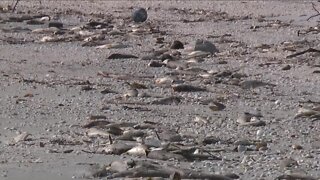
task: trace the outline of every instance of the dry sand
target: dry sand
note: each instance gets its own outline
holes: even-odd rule
[[[256,139],[256,131],[261,130],[269,145],[265,151],[248,151],[244,153],[233,151],[220,152],[219,156],[232,161],[201,161],[182,163],[183,166],[218,173],[232,172],[238,174],[241,179],[274,179],[280,175],[293,172],[320,178],[320,122],[306,117],[294,118],[300,106],[311,108],[320,105],[320,59],[319,53],[308,53],[292,58],[286,56],[312,47],[319,50],[319,31],[298,36],[296,33],[318,25],[319,16],[308,21],[308,17],[315,14],[310,1],[127,1],[40,1],[21,1],[18,5],[15,13],[0,13],[0,106],[0,179],[79,179],[86,174],[90,174],[90,164],[106,165],[120,156],[88,153],[82,150],[95,150],[94,145],[82,141],[86,131],[80,126],[87,122],[90,115],[104,115],[108,120],[118,122],[141,122],[147,120],[161,123],[171,127],[180,127],[180,133],[198,138],[210,135],[234,141],[242,139]],[[214,43],[221,52],[214,57],[205,58],[205,61],[191,66],[219,72],[229,71],[247,75],[240,80],[248,80],[252,79],[275,84],[273,88],[265,86],[247,90],[228,83],[230,77],[215,79],[204,80],[200,78],[186,79],[182,75],[177,77],[189,83],[213,89],[209,92],[174,92],[169,88],[158,87],[154,83],[155,78],[137,79],[137,76],[163,77],[175,71],[166,67],[156,68],[148,67],[149,60],[132,59],[108,60],[109,54],[117,52],[131,54],[142,57],[150,50],[168,46],[174,40],[179,40],[187,46],[192,46],[196,39],[205,39]],[[28,25],[24,22],[4,22],[11,16],[27,14],[46,14],[63,23],[66,29],[86,24],[90,19],[111,18],[111,24],[123,29],[130,26],[122,21],[130,19],[132,8],[138,6],[147,8],[149,17],[147,21],[158,26],[160,31],[166,32],[165,35],[148,34],[139,36],[105,36],[108,42],[123,42],[131,47],[123,49],[97,49],[93,47],[81,47],[82,41],[37,43],[46,34],[36,34],[29,31],[7,32],[3,30],[15,27],[26,27],[32,30],[48,25]],[[181,96],[185,99],[178,105],[147,105],[107,103],[112,99],[119,96],[126,91],[128,87],[125,82],[137,82],[147,85],[148,89],[138,90],[152,95],[152,97],[138,97],[128,98],[133,102],[148,102],[173,95]],[[261,127],[239,126],[236,122],[237,117],[245,111],[251,112],[260,109],[266,125]],[[200,104],[199,100],[211,98],[218,99],[227,107],[221,111],[212,111],[205,105]],[[130,74],[134,78],[127,80],[108,78],[97,75],[100,70],[117,74]],[[25,141],[10,145],[11,140],[20,132],[26,132],[31,134]],[[281,168],[282,160],[290,157],[297,161],[297,166]],[[208,118],[208,123],[204,125],[194,122],[196,116]],[[216,148],[232,149],[238,147],[232,144],[216,144]],[[88,80],[93,90],[87,91],[81,90]],[[120,93],[101,94],[101,91],[107,88]],[[226,12],[219,17],[209,16],[210,12]],[[164,44],[156,44],[156,36],[164,37]],[[70,153],[49,153],[53,150],[61,151],[74,150]],[[1,0],[0,5],[4,7],[13,2]],[[302,145],[302,150],[294,150],[291,145]],[[199,22],[182,22],[186,20],[198,20],[204,18]],[[288,70],[281,70],[287,65],[292,67]],[[147,108],[149,111],[140,111],[139,108]],[[134,107],[139,109],[128,109],[124,106]],[[67,143],[55,143],[57,139]],[[224,40],[220,38],[227,33]],[[73,145],[69,142],[80,142]],[[314,2],[320,8],[320,3]],[[132,158],[126,155],[125,159]]]

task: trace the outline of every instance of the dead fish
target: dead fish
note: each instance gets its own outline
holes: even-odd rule
[[[258,80],[246,80],[239,83],[239,84],[241,88],[246,89],[252,89],[263,86],[271,86],[273,87],[277,85],[275,85],[270,83],[266,83]]]
[[[46,36],[42,37],[39,41],[40,42],[56,42],[64,40],[63,38],[54,37],[50,36]]]
[[[161,62],[156,61],[152,61],[147,65],[150,67],[161,67],[165,66],[165,64]]]
[[[160,78],[157,78],[155,81],[156,84],[161,85],[161,84],[170,85],[174,82],[174,79],[170,77],[164,77]]]
[[[134,82],[128,85],[130,86],[130,87],[134,89],[148,89],[146,85],[140,83]]]
[[[98,127],[102,127],[111,123],[111,122],[104,120],[97,120],[93,119],[96,121],[91,121],[83,125],[84,128]]]
[[[142,137],[146,134],[145,133],[144,131],[136,130],[127,130],[129,131],[124,131],[122,135],[118,137],[117,136],[117,140],[126,140],[133,141],[134,139],[134,138],[138,137]]]
[[[190,71],[198,73],[203,72],[207,72],[207,70],[197,67],[190,67],[184,70],[189,71]]]
[[[246,126],[265,126],[266,124],[265,122],[257,119],[258,117],[262,117],[260,115],[256,115],[251,113],[245,112],[243,114],[238,117],[236,121],[239,125]]]
[[[200,63],[206,61],[202,58],[191,58],[185,62],[190,63],[194,63],[195,64]]]
[[[314,109],[309,109],[301,107],[301,109],[300,107],[296,115],[295,114],[295,118],[302,117],[310,117],[316,115],[320,115],[320,111],[312,110]]]
[[[81,30],[77,32],[77,34],[83,37],[86,37],[95,35],[95,32],[93,32],[85,30]]]
[[[176,132],[175,131],[166,129],[166,130],[161,131],[163,132],[158,133],[161,140],[164,141],[175,142],[179,142],[183,140],[181,136],[181,135]]]
[[[259,120],[254,120],[256,121],[252,121],[239,124],[242,126],[257,126],[255,127],[261,126],[265,126],[266,125],[265,121]]]
[[[279,165],[281,169],[284,169],[288,167],[298,166],[298,162],[294,159],[290,157],[291,158],[286,158],[281,161]]]
[[[130,145],[123,143],[119,142],[114,144],[108,145],[105,149],[104,147],[103,152],[107,154],[111,154],[120,155],[128,151],[129,150],[134,147],[134,145]]]
[[[103,28],[108,26],[108,24],[103,22],[93,21],[88,22],[85,26],[85,28]]]
[[[101,166],[98,164],[94,164],[92,165],[91,165],[89,169],[89,174],[85,177],[87,178],[91,178],[89,179],[96,178],[104,177],[110,174],[109,170],[108,172],[105,166]]]
[[[181,98],[176,96],[173,96],[169,97],[163,98],[159,100],[155,100],[150,103],[150,104],[159,105],[177,105],[181,102]]]
[[[59,29],[55,27],[52,27],[48,28],[39,28],[32,30],[32,33],[37,33],[41,34],[52,33],[59,31]]]
[[[119,136],[117,135],[121,135],[123,134],[123,130],[120,128],[120,124],[112,123],[114,124],[109,124],[105,126],[104,127],[104,128],[107,132],[111,134],[115,135]]]
[[[44,22],[36,19],[34,19],[26,21],[26,24],[33,25],[40,25],[44,24]]]
[[[23,27],[14,27],[10,28],[2,28],[0,29],[1,31],[6,33],[10,32],[14,33],[15,32],[20,32],[27,31],[25,32],[33,31],[31,29]]]
[[[123,54],[115,53],[110,55],[106,58],[109,59],[127,59],[134,58],[135,59],[139,57],[133,55],[127,54]]]
[[[144,145],[145,145],[149,148],[153,147],[154,148],[158,148],[162,146],[162,142],[157,138],[152,136],[148,137],[147,136],[144,140]]]
[[[277,177],[275,180],[319,180],[318,178],[302,174],[294,173],[290,174],[285,174]]]
[[[188,68],[188,65],[183,63],[171,60],[164,60],[163,62],[166,66],[167,67],[173,69],[183,69]]]
[[[110,134],[109,132],[108,134],[108,132],[101,129],[93,128],[91,128],[86,131],[86,135],[89,137],[98,137],[98,136],[102,137],[109,138]]]
[[[204,58],[209,56],[210,54],[211,53],[200,51],[194,51],[192,52],[187,55],[187,59],[196,58]]]
[[[95,47],[98,49],[120,49],[129,47],[130,46],[120,43],[113,43],[109,44],[106,44]]]
[[[127,34],[125,32],[121,32],[121,31],[117,29],[114,29],[112,30],[106,34],[113,36],[122,35]]]
[[[206,89],[201,87],[191,86],[193,85],[181,84],[174,84],[176,85],[172,85],[172,89],[176,92],[191,92],[202,91],[206,91]]]
[[[120,172],[125,171],[129,169],[128,163],[124,161],[113,161],[108,168],[109,171],[116,172]]]
[[[186,161],[186,160],[183,156],[179,154],[175,154],[170,152],[168,152],[164,150],[156,150],[149,152],[147,156],[148,158],[153,159],[161,160],[165,161],[174,159],[177,160],[182,161]]]
[[[84,39],[83,41],[86,42],[93,42],[97,44],[99,43],[103,43],[101,42],[95,42],[97,41],[101,41],[105,39],[105,35],[103,34],[99,34],[91,36],[90,36]]]
[[[220,111],[226,108],[226,106],[224,104],[217,102],[214,101],[210,103],[209,109],[211,109],[213,111]]]
[[[144,145],[140,145],[136,146],[127,151],[126,154],[128,154],[134,156],[145,156],[143,157],[147,156],[147,152],[148,148]]]
[[[203,124],[207,124],[208,122],[208,120],[202,117],[198,116],[196,116],[194,120],[195,122]]]
[[[134,125],[133,128],[136,129],[154,129],[159,125],[156,123],[147,121],[145,122],[144,122],[140,124]]]
[[[26,132],[24,132],[20,134],[13,138],[12,143],[13,144],[17,144],[15,143],[21,142],[26,140],[30,134]]]
[[[206,145],[207,144],[215,144],[222,141],[221,139],[215,136],[209,136],[205,137],[202,141],[202,143]]]
[[[129,97],[137,97],[139,93],[137,89],[130,89],[126,91],[123,96],[126,98]]]
[[[157,58],[159,57],[153,53],[152,54],[148,54],[141,57],[140,59],[143,60],[158,60],[161,58]]]

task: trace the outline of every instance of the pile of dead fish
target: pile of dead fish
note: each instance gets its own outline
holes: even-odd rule
[[[97,169],[93,173],[93,177],[107,177],[111,179],[114,178],[125,178],[123,177],[132,178],[139,178],[143,177],[150,178],[168,178],[173,180],[188,179],[204,179],[225,180],[229,180],[238,178],[237,174],[230,174],[222,175],[203,173],[188,169],[184,169],[166,165],[161,164],[154,161],[146,160],[131,160],[127,161],[113,161],[110,165]]]
[[[184,143],[183,137],[179,133],[174,130],[156,123],[147,121],[141,124],[131,123],[114,123],[104,120],[99,120],[95,121],[91,121],[83,126],[86,130],[86,136],[90,138],[98,138],[108,140],[108,145],[99,149],[100,153],[120,155],[124,154],[139,157],[146,157],[151,159],[164,160],[194,161],[197,160],[221,160],[221,158],[210,153],[209,151],[203,152],[202,148],[189,143]]]
[[[222,158],[214,155],[207,150],[203,150],[200,146],[198,147],[189,143],[184,142],[183,138],[180,134],[173,130],[153,122],[145,122],[140,124],[132,123],[114,123],[104,120],[95,120],[87,123],[83,126],[86,130],[86,136],[92,139],[99,138],[108,142],[106,146],[100,147],[97,153],[111,154],[116,155],[127,155],[138,158],[143,158],[166,161],[168,162],[179,161],[177,162],[184,161],[211,160],[221,160]],[[114,161],[109,165],[101,168],[92,175],[96,177],[120,178],[127,177],[131,178],[136,177],[158,177],[176,179],[186,178],[191,179],[216,179],[227,180],[232,178],[220,175],[203,173],[188,169],[180,169],[173,166],[164,166],[151,160],[139,160],[135,161],[131,160],[129,161]],[[204,142],[209,142],[207,138]],[[233,177],[237,175],[228,175]]]

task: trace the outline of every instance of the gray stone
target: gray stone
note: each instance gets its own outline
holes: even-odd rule
[[[219,51],[214,44],[209,41],[205,40],[198,39],[198,41],[197,39],[195,45],[194,49],[195,51],[199,51],[208,52],[212,54],[219,52]]]
[[[147,11],[143,8],[139,8],[135,10],[132,15],[132,18],[134,22],[138,23],[146,21],[148,16],[147,15]]]

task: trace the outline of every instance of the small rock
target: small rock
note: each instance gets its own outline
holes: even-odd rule
[[[184,49],[184,46],[182,42],[180,41],[177,40],[173,41],[173,42],[170,47],[172,49]]]
[[[133,12],[132,17],[133,21],[137,23],[140,23],[146,21],[148,16],[147,17],[147,13],[146,9],[142,8],[139,8]]]
[[[247,151],[247,147],[243,145],[238,145],[237,149],[239,153],[240,151],[241,153]]]
[[[289,65],[287,65],[283,67],[282,70],[290,70],[291,68],[291,66]]]
[[[49,22],[48,27],[50,28],[51,27],[55,27],[59,29],[63,28],[63,23],[59,22]]]
[[[304,148],[301,146],[301,145],[293,144],[292,147],[294,150],[300,150]]]
[[[202,40],[198,39],[195,44],[194,51],[199,51],[208,52],[212,54],[217,53],[220,51],[215,47],[215,45],[209,41],[205,40]]]

